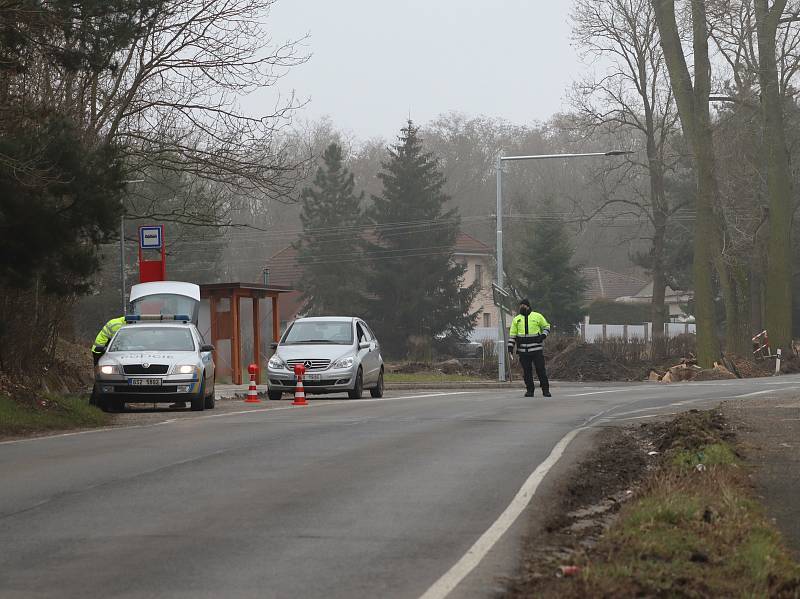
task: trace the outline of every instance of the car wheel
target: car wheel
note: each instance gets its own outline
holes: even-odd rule
[[[381,371],[376,385],[374,388],[370,389],[370,393],[371,397],[375,398],[379,398],[383,397],[384,391],[384,374],[382,369]]]
[[[205,397],[204,405],[205,409],[215,409],[215,382],[213,379],[210,393]]]
[[[200,389],[196,397],[193,397],[191,401],[191,411],[200,411],[204,410],[205,406],[205,378],[203,378]]]
[[[351,399],[361,399],[363,392],[363,375],[362,370],[363,369],[359,368],[356,378],[355,384],[353,389],[348,391],[348,397]]]
[[[280,390],[276,390],[268,388],[268,392],[267,392],[269,400],[277,401],[282,399],[283,394]]]

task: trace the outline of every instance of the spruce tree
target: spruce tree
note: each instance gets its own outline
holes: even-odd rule
[[[298,286],[302,292],[304,301],[302,312],[311,315],[362,315],[365,289],[363,251],[363,229],[364,219],[361,206],[363,195],[354,193],[354,177],[344,165],[343,151],[340,145],[333,143],[323,153],[323,165],[318,168],[313,185],[302,190],[302,211],[300,216],[303,228],[301,238],[295,247],[298,252],[298,261],[303,271]]]
[[[574,327],[585,315],[583,294],[587,285],[580,272],[580,266],[573,265],[574,249],[570,237],[570,232],[562,219],[555,218],[539,222],[533,230],[526,232],[528,236],[518,260],[514,275],[515,286],[520,294],[531,301],[533,310],[542,313],[559,333],[574,334]]]
[[[435,157],[424,151],[417,129],[410,120],[402,130],[397,142],[388,151],[388,160],[382,163],[382,172],[378,175],[383,185],[382,196],[372,196],[373,204],[368,214],[375,228],[374,238],[368,246],[370,260],[369,287],[371,295],[369,315],[386,352],[395,357],[406,356],[415,338],[425,344],[431,344],[438,339],[459,340],[465,338],[473,328],[477,314],[469,311],[478,288],[461,288],[465,267],[453,262],[453,251],[460,223],[457,209],[444,210],[450,198],[442,192],[445,181]]]

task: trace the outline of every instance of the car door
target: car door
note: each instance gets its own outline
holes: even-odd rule
[[[214,379],[215,367],[213,360],[213,352],[201,352],[200,355],[201,360],[204,366],[206,385],[208,387]],[[196,341],[198,344],[198,349],[207,344],[199,330],[195,329],[196,335]]]
[[[364,342],[370,345],[364,349],[359,349],[359,354],[361,361],[365,385],[373,385],[377,379],[377,375],[375,369],[376,360],[374,350],[374,341],[369,333],[369,330],[363,322],[357,320],[356,325],[356,335],[358,344]]]

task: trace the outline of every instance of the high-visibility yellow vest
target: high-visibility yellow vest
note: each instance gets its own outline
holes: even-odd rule
[[[527,353],[535,351],[540,351],[543,349],[542,340],[537,336],[542,335],[548,335],[550,331],[550,325],[542,314],[532,311],[526,316],[519,314],[513,318],[510,328],[508,347],[509,351],[513,352],[515,345],[518,353]]]
[[[98,333],[92,347],[92,352],[99,353],[96,348],[99,346],[107,346],[112,337],[120,328],[126,324],[126,320],[124,316],[109,320]]]

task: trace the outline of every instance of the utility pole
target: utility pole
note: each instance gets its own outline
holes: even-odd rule
[[[497,271],[496,276],[498,288],[504,289],[503,253],[502,189],[502,170],[503,162],[508,161],[533,160],[564,159],[591,157],[611,157],[631,154],[635,152],[615,150],[606,152],[514,156],[498,156],[496,162],[496,220],[497,224],[496,241],[496,255]],[[505,316],[504,310],[500,307],[500,312],[498,338],[498,380],[503,383],[506,379],[506,358],[507,348],[505,338],[506,331]]]

